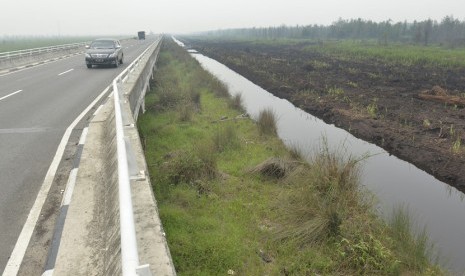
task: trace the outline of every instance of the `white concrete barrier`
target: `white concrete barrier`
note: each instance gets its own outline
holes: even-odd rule
[[[118,167],[114,104],[113,99],[107,101],[90,123],[87,137],[82,154],[74,190],[68,210],[54,267],[45,273],[56,275],[122,275],[120,212],[118,178]],[[117,86],[121,91],[122,113],[126,114],[123,119],[125,139],[129,154],[130,166],[130,187],[133,204],[133,211],[138,256],[140,265],[134,275],[176,275],[160,219],[150,180],[147,175],[147,167],[136,124],[136,119],[152,74],[161,44],[161,39],[152,45],[138,63],[129,67],[128,73],[120,78],[126,80]]]
[[[45,47],[30,49],[8,52],[4,52],[0,53],[0,71],[6,70],[10,70],[15,68],[29,66],[42,63],[47,61],[59,59],[68,56],[73,55],[84,52],[85,48],[84,46],[90,42],[80,42],[82,43],[77,43]]]

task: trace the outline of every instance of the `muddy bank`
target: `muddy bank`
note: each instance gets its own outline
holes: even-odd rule
[[[283,45],[259,44],[243,42],[216,42],[190,39],[184,41],[198,51],[223,63],[275,95],[288,100],[297,106],[329,123],[345,129],[354,135],[382,147],[392,154],[412,163],[443,181],[465,191],[465,155],[463,147],[465,143],[465,111],[461,103],[465,89],[465,68],[447,69],[418,64],[407,67],[381,61],[376,59],[352,60],[310,50],[307,43],[292,45]],[[453,99],[452,104],[446,101]]]

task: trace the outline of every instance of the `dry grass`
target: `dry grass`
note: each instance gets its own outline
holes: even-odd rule
[[[242,94],[238,93],[233,96],[232,95],[228,103],[228,106],[233,109],[240,111],[244,111],[243,103]]]
[[[249,171],[249,172],[253,173],[257,173],[268,178],[277,179],[281,179],[287,176],[293,172],[298,165],[298,162],[293,160],[289,160],[277,157],[271,157],[258,165]]]
[[[271,109],[268,108],[261,111],[260,112],[257,121],[258,128],[261,135],[276,135],[277,133],[277,120],[275,112]]]
[[[292,158],[296,160],[305,160],[305,157],[302,150],[298,144],[293,144],[287,147],[287,148],[291,157]]]
[[[341,154],[331,152],[326,146],[309,164],[303,164],[284,180],[292,187],[280,202],[286,215],[283,216],[282,227],[278,229],[277,236],[280,240],[293,239],[304,245],[326,240],[339,234],[341,224],[354,213],[359,210],[367,207],[358,188],[359,178],[359,159],[341,157]]]
[[[187,184],[191,184],[202,179],[212,179],[216,178],[218,174],[217,167],[217,158],[211,144],[207,143],[198,143],[193,150],[173,153],[163,166],[164,175],[169,179],[170,183],[177,184],[185,183]]]

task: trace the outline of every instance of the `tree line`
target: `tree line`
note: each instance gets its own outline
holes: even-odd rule
[[[409,22],[405,21],[396,23],[391,20],[380,22],[375,22],[370,20],[356,19],[345,20],[340,19],[328,26],[322,25],[292,26],[282,25],[278,27],[232,29],[210,31],[205,33],[210,36],[219,36],[249,38],[276,39],[280,38],[311,39],[363,39],[371,40],[375,39],[384,44],[395,42],[421,44],[425,45],[434,44],[440,44],[454,47],[465,45],[465,21],[461,21],[451,16],[446,16],[441,21],[431,20]]]

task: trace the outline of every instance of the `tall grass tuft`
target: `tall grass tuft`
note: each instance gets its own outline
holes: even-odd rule
[[[201,94],[199,90],[197,89],[190,89],[188,95],[189,100],[194,104],[196,108],[200,109],[201,105]]]
[[[429,240],[426,227],[418,228],[406,206],[401,205],[395,207],[389,221],[389,225],[392,229],[392,233],[399,251],[403,256],[403,264],[413,271],[422,271],[433,260],[435,252],[434,245]]]
[[[243,103],[242,94],[238,93],[233,96],[231,96],[229,101],[228,102],[228,106],[233,109],[240,111],[244,111]]]
[[[195,154],[198,159],[202,165],[201,173],[201,177],[208,179],[215,179],[218,173],[217,164],[217,160],[218,158],[214,146],[211,142],[200,141],[194,145]]]
[[[158,89],[158,99],[159,99],[158,103],[158,107],[163,110],[166,110],[174,108],[182,101],[182,94],[177,90],[175,86],[166,86],[168,85],[161,87]]]
[[[298,144],[293,144],[287,147],[287,148],[291,157],[292,158],[296,160],[305,160],[305,157],[301,148]]]
[[[179,105],[178,110],[179,118],[181,122],[191,122],[193,117],[194,111],[194,105],[192,102],[188,101],[187,101],[183,104]]]
[[[455,154],[457,154],[461,152],[462,146],[462,140],[460,135],[457,135],[456,139],[455,140],[452,145],[452,152]]]
[[[217,173],[217,159],[211,148],[211,144],[205,143],[200,143],[193,150],[187,151],[182,151],[174,155],[172,159],[165,162],[163,172],[170,183],[175,184],[182,184],[180,183],[190,184],[202,179],[212,179],[216,177]]]
[[[213,91],[216,96],[221,97],[227,98],[230,96],[227,85],[222,82],[216,78],[212,76],[210,79],[210,87],[212,87]]]
[[[268,108],[261,111],[260,111],[257,122],[258,127],[261,135],[276,135],[277,133],[277,120],[275,112],[272,109]]]
[[[213,141],[214,148],[216,152],[222,152],[228,149],[236,149],[240,147],[240,143],[238,134],[236,128],[231,124],[228,124],[220,126],[218,128],[213,135],[212,139]]]
[[[341,224],[354,213],[361,209],[368,208],[358,188],[359,178],[359,172],[358,165],[361,159],[347,158],[336,152],[330,152],[326,145],[319,154],[308,164],[303,164],[290,175],[286,180],[292,188],[279,203],[284,211],[282,225],[276,233],[279,240],[288,239],[296,241],[303,245],[310,245],[339,235]]]

